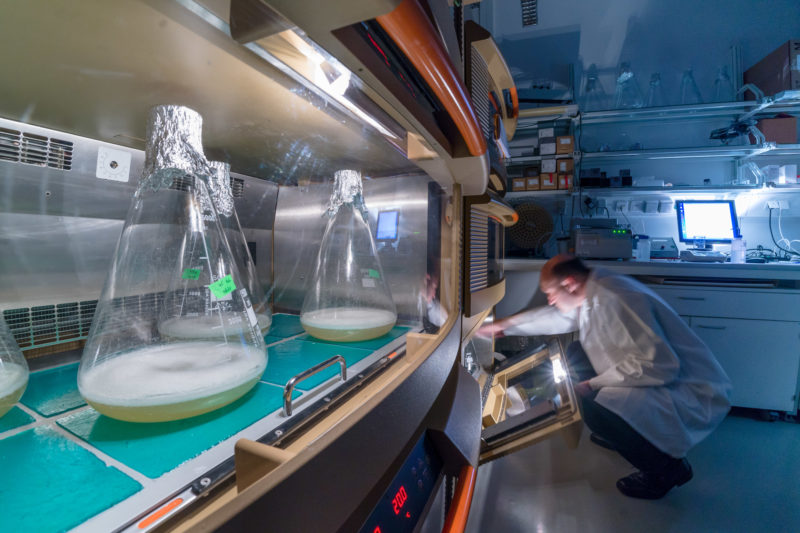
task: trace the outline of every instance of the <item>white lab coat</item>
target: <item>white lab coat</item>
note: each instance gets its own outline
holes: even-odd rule
[[[508,335],[534,335],[564,333],[578,329],[581,343],[597,375],[588,382],[597,393],[596,401],[621,417],[657,448],[676,458],[684,457],[689,449],[711,433],[726,415],[730,407],[731,383],[707,346],[661,298],[639,282],[598,267],[591,272],[586,287],[586,300],[579,309],[566,316],[553,307],[538,308],[524,313],[525,323],[505,329]]]

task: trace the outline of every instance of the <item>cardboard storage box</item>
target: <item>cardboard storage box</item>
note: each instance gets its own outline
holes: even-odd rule
[[[766,141],[781,144],[796,144],[798,139],[797,134],[797,117],[784,116],[786,117],[766,118],[758,121],[756,127],[764,134]]]
[[[573,172],[574,166],[574,162],[571,158],[569,159],[561,159],[557,160],[557,172],[561,174],[568,174]]]
[[[557,189],[558,182],[556,173],[544,173],[540,175],[540,190],[552,190]]]
[[[525,178],[526,182],[527,190],[529,191],[536,190],[540,190],[540,178],[537,174],[537,176],[533,176]]]
[[[537,164],[532,164],[523,168],[522,177],[534,177],[534,176],[538,178],[538,176],[541,172],[540,166]]]
[[[762,90],[766,96],[772,96],[783,91],[800,89],[800,40],[791,40],[785,43],[744,72],[743,78],[745,84],[752,83]],[[756,99],[751,91],[747,91],[745,95],[746,99]]]
[[[512,184],[511,191],[523,191],[527,190],[526,182],[526,178],[520,177],[518,178],[512,178]]]
[[[541,173],[553,173],[557,172],[557,166],[555,158],[543,158],[541,161]]]
[[[574,136],[558,136],[556,144],[556,154],[571,154],[574,150]]]
[[[548,155],[555,155],[557,147],[555,137],[549,137],[545,138],[539,138],[539,152],[541,156]]]
[[[539,128],[538,133],[538,138],[542,139],[543,138],[550,138],[555,137],[555,129],[551,127],[552,128]]]
[[[559,189],[566,190],[571,188],[573,180],[573,174],[558,174],[558,183],[557,188]]]

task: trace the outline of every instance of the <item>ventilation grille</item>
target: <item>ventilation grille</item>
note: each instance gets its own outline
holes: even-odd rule
[[[193,177],[189,176],[182,177],[174,177],[172,183],[169,188],[171,189],[183,191],[190,191],[193,184]]]
[[[488,218],[485,214],[478,212],[473,208],[470,213],[470,232],[469,255],[469,280],[470,294],[488,287],[488,258],[489,222]]]
[[[97,300],[11,309],[3,311],[3,316],[20,349],[34,348],[83,339],[87,337],[97,304]]]
[[[471,93],[473,104],[485,139],[491,139],[493,135],[493,124],[491,120],[489,96],[489,76],[488,65],[473,45],[471,52]]]
[[[538,24],[538,0],[521,0],[522,23],[523,27],[530,26]]]
[[[242,198],[244,194],[244,181],[243,179],[231,177],[230,182],[231,186],[232,194],[234,198]]]
[[[73,157],[73,143],[67,141],[5,128],[0,128],[0,160],[9,161],[70,171]]]

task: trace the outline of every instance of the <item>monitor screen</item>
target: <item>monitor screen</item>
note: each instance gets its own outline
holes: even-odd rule
[[[703,240],[708,244],[723,243],[729,243],[740,234],[734,200],[677,200],[676,204],[679,238],[680,242],[693,242]]]
[[[395,210],[383,211],[378,214],[376,236],[376,240],[381,241],[392,241],[398,239],[398,227],[399,211]]]

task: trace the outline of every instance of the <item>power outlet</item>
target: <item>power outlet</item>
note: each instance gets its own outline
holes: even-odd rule
[[[626,212],[628,209],[629,203],[630,202],[621,200],[617,200],[614,205],[614,211],[617,212]]]
[[[635,213],[640,213],[644,212],[645,208],[645,202],[641,200],[633,200],[631,201],[630,202],[630,207],[629,205],[630,212]]]
[[[768,209],[777,209],[782,210],[789,209],[789,200],[771,200],[767,202],[765,207]]]

